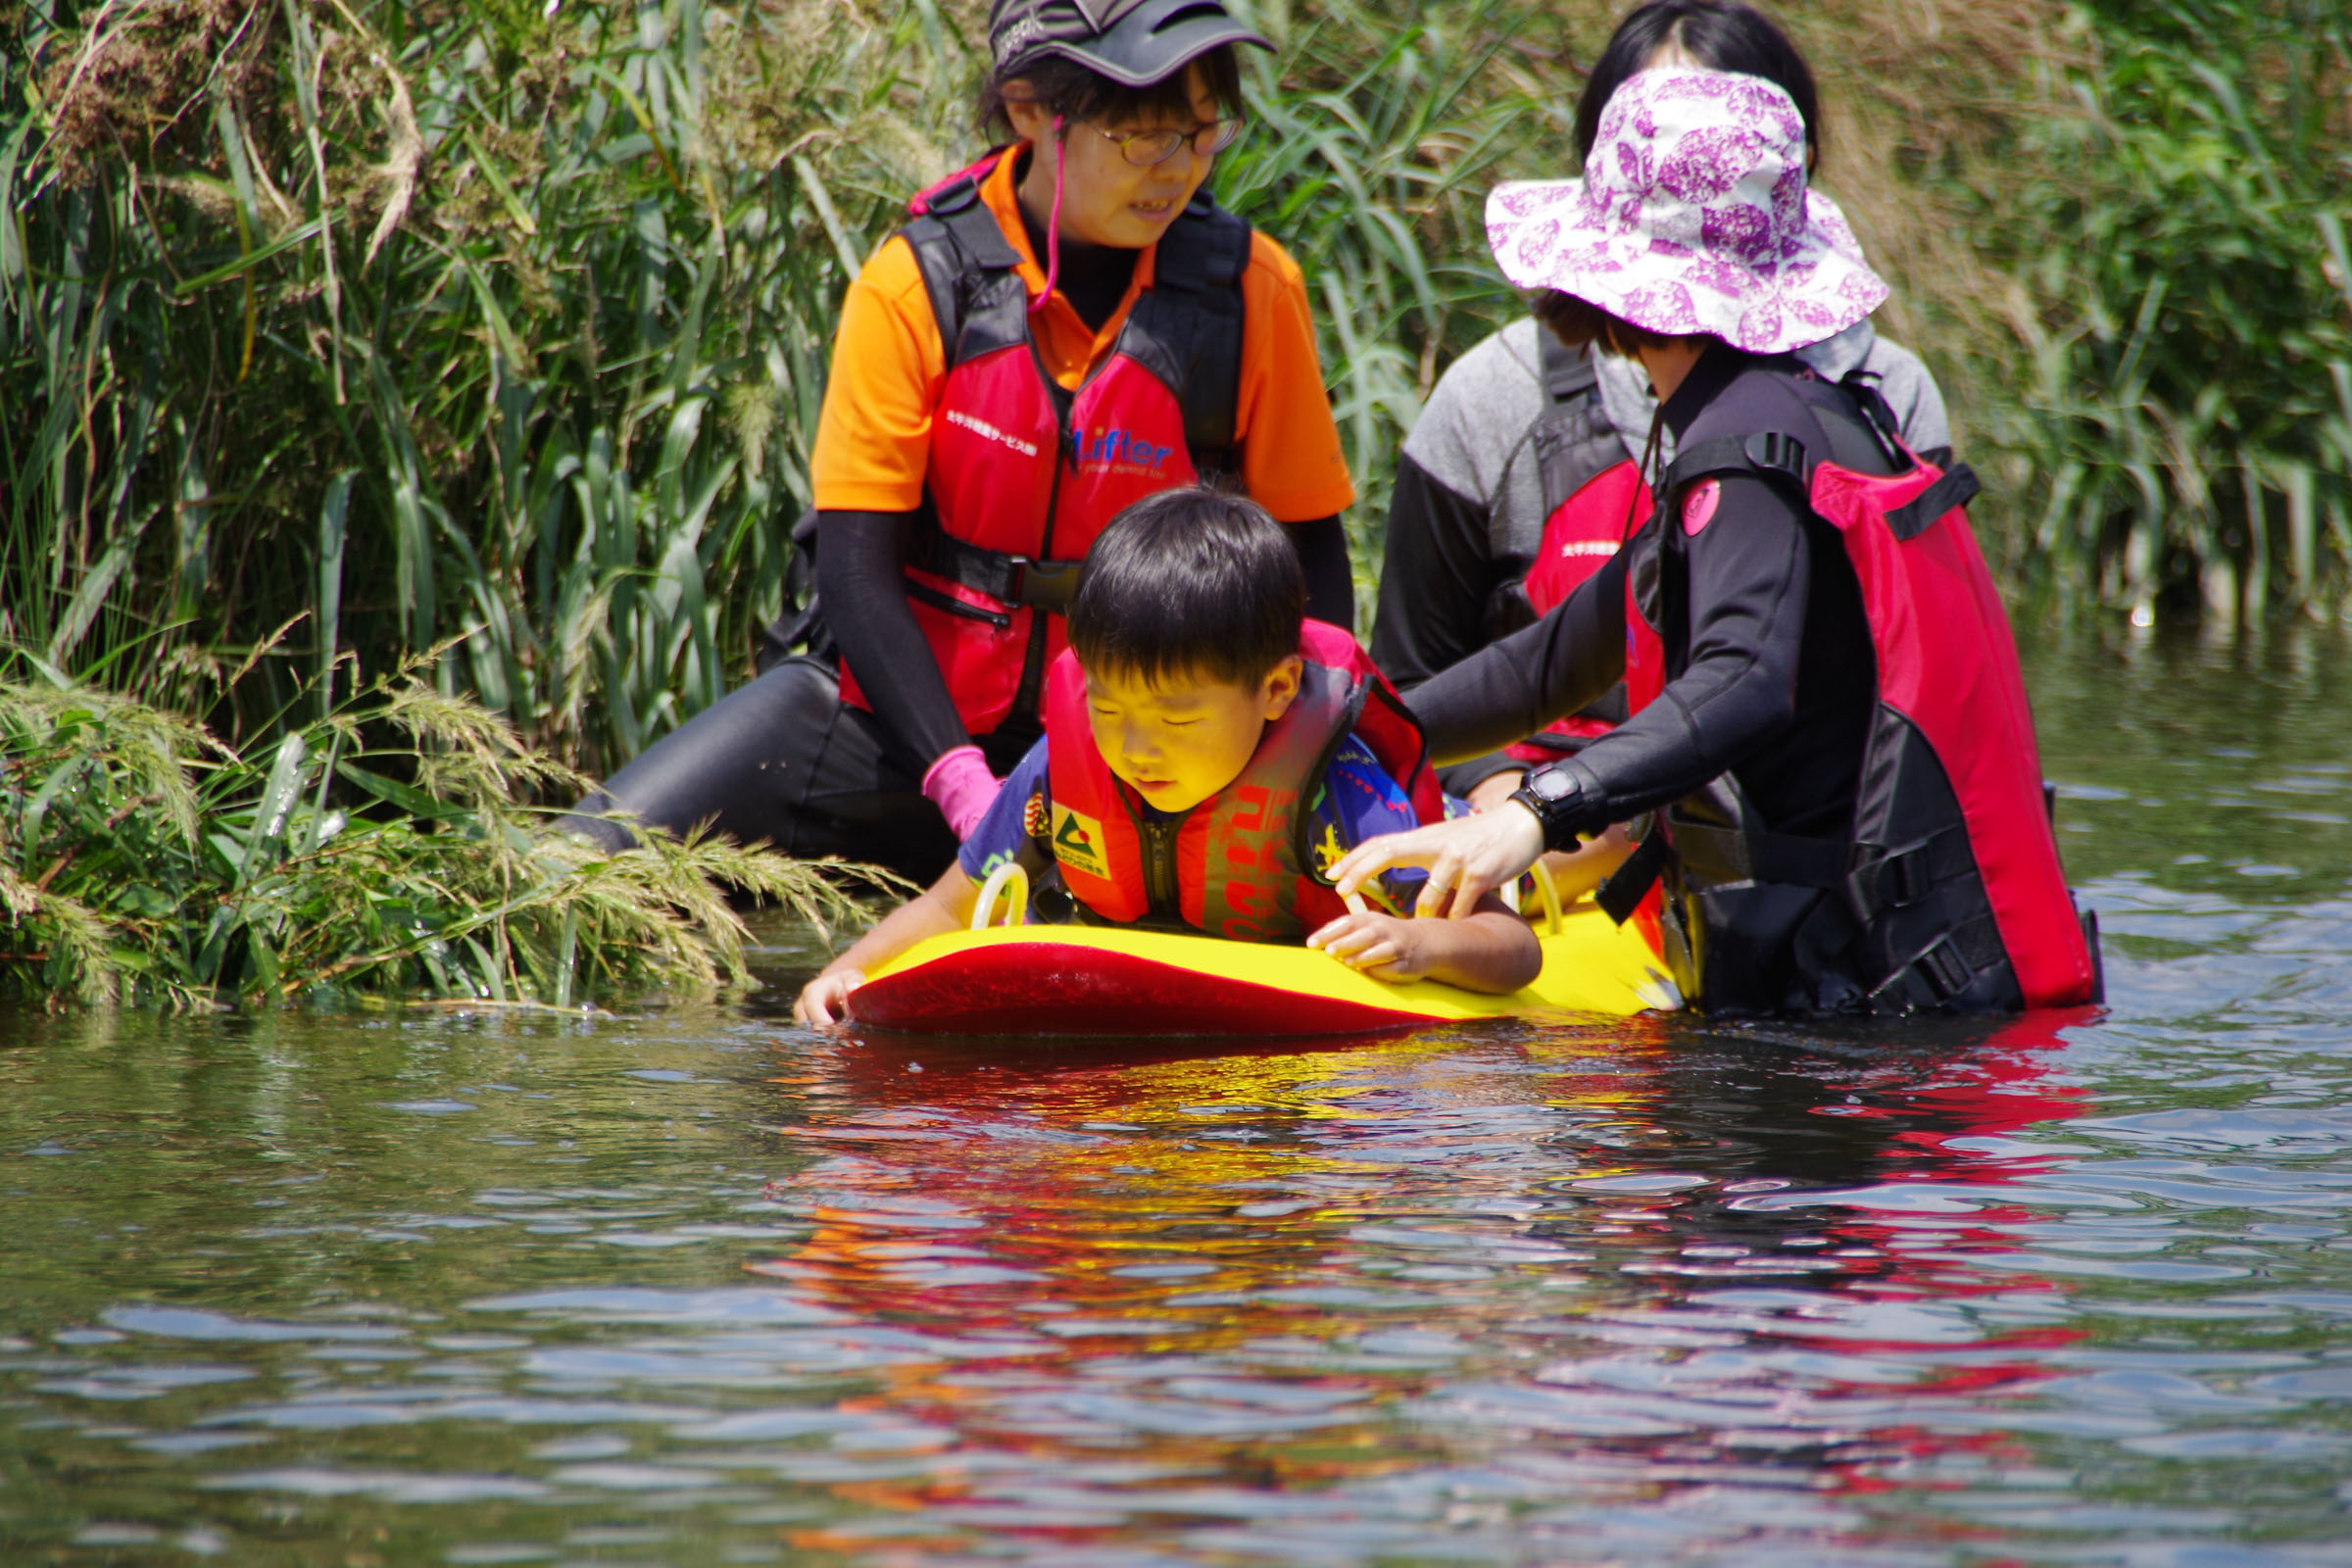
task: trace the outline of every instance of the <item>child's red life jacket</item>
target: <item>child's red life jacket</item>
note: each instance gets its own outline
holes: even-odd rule
[[[1700,1004],[1771,1004],[1771,977],[1747,969],[1787,945],[1764,927],[1803,910],[1792,950],[1853,978],[1865,993],[1843,1004],[1892,1012],[1927,1006],[1973,1010],[2071,1005],[2096,1000],[2095,924],[2078,914],[2064,877],[2040,772],[2037,746],[2009,621],[1962,508],[1980,486],[1965,464],[1946,473],[1914,457],[1909,471],[1878,477],[1811,459],[1794,435],[1765,432],[1709,442],[1680,456],[1658,486],[1662,501],[1634,539],[1627,576],[1627,694],[1634,712],[1652,702],[1689,657],[1683,527],[1668,525],[1689,486],[1725,472],[1758,476],[1798,490],[1816,514],[1838,529],[1858,580],[1877,662],[1878,702],[1866,747],[1850,836],[1842,841],[1771,833],[1756,826],[1729,778],[1665,809],[1629,864],[1633,885],[1606,887],[1604,902],[1621,909],[1643,879],[1666,874],[1668,957],[1686,994]]]
[[[1065,647],[1062,617],[1088,548],[1113,515],[1138,499],[1233,467],[1243,324],[1241,277],[1250,257],[1250,229],[1200,194],[1156,242],[1152,286],[1138,298],[1110,351],[1072,393],[1044,373],[1031,338],[1029,299],[1013,247],[979,193],[1004,149],[913,199],[905,234],[920,270],[946,353],[947,376],[933,418],[921,518],[906,552],[906,593],[968,734],[989,734],[1017,707],[1033,705],[1047,663]],[[871,707],[846,663],[840,674],[845,701]]]
[[[1254,942],[1294,941],[1346,910],[1316,867],[1310,807],[1336,752],[1350,734],[1357,735],[1405,793],[1421,822],[1443,820],[1443,801],[1420,730],[1394,691],[1348,632],[1310,618],[1303,622],[1299,650],[1304,664],[1298,697],[1265,731],[1241,775],[1181,818],[1148,812],[1135,791],[1118,780],[1093,741],[1083,667],[1065,651],[1049,673],[1046,704],[1051,804],[1050,844],[1064,885],[1092,916],[1112,924],[1180,923],[1220,937]]]

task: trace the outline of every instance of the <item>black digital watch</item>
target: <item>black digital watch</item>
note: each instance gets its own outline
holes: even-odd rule
[[[1539,819],[1547,848],[1573,849],[1577,836],[1576,823],[1585,801],[1582,783],[1566,768],[1554,765],[1532,770],[1508,799],[1527,808]]]

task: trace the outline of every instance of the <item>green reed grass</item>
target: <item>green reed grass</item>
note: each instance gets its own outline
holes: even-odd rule
[[[390,5],[239,5],[227,29],[202,5],[31,10],[29,62],[7,65],[13,137],[0,147],[0,184],[21,219],[1,265],[8,507],[0,552],[0,632],[59,663],[178,619],[145,656],[154,679],[176,645],[211,648],[308,610],[319,643],[277,670],[262,710],[346,647],[370,670],[462,635],[435,681],[466,691],[591,769],[613,766],[740,678],[753,627],[782,606],[786,518],[807,500],[806,452],[824,376],[828,319],[883,199],[937,167],[944,72],[916,8],[884,24],[815,5],[729,13],[679,0],[663,6],[538,9],[471,2],[429,14]],[[158,127],[149,101],[188,106]]]
[[[524,746],[502,717],[402,670],[241,756],[194,722],[20,659],[16,678],[0,678],[0,997],[59,1004],[351,1001],[413,995],[561,1007],[647,988],[695,991],[747,982],[746,931],[717,883],[780,902],[816,925],[858,912],[822,869],[718,841],[655,839],[614,854],[550,832],[530,798],[584,782],[557,761]]]
[[[1403,13],[1345,2],[1272,20],[1279,55],[1249,55],[1251,134],[1219,162],[1215,177],[1221,203],[1280,239],[1310,279],[1326,376],[1351,470],[1358,478],[1357,542],[1375,556],[1397,448],[1445,363],[1516,313],[1515,298],[1485,259],[1483,202],[1502,160],[1565,142],[1560,126],[1509,66],[1527,9],[1480,0],[1462,6]]]
[[[261,627],[307,612],[314,647],[269,663],[235,729],[349,650],[371,671],[455,636],[459,651],[434,672],[591,772],[609,770],[743,678],[756,629],[780,610],[838,303],[854,268],[901,220],[904,195],[981,150],[968,119],[981,12],[913,0],[869,11],[792,0],[722,9],[698,1],[538,9],[471,0],[427,13],[378,0],[176,0],[145,5],[40,0],[20,14],[26,46],[0,59],[0,188],[18,219],[0,255],[1,634],[56,663],[130,648],[122,675],[164,697]],[[1477,204],[1492,161],[1541,123],[1497,61],[1515,24],[1491,0],[1428,21],[1346,4],[1273,23],[1290,42],[1287,66],[1251,63],[1255,133],[1220,170],[1226,199],[1285,236],[1314,281],[1335,401],[1375,518],[1396,445],[1441,363],[1509,308],[1475,253]]]
[[[983,12],[976,0],[519,3],[514,0],[28,0],[0,19],[0,639],[209,721],[233,743],[270,734],[298,696],[315,711],[423,650],[450,645],[428,679],[478,700],[574,766],[605,773],[746,675],[756,628],[782,609],[838,302],[856,267],[898,222],[904,195],[981,150],[967,118]],[[1929,358],[1974,366],[1973,452],[2003,471],[2011,565],[2133,604],[2179,582],[2244,605],[2341,589],[2352,416],[2352,304],[2324,270],[2345,225],[2345,19],[2319,0],[2080,0],[2058,27],[2036,7],[1985,6],[2040,51],[1951,104],[1882,36],[1916,24],[1851,4],[1797,19],[1833,89],[1921,101],[1899,147],[1847,142],[1836,168],[1919,160],[1917,125],[1984,122],[1995,130],[1920,162],[1939,203],[1976,188],[1973,244],[2012,272],[2013,307]],[[1369,556],[1402,431],[1449,358],[1517,308],[1485,260],[1478,207],[1495,177],[1562,172],[1580,50],[1596,47],[1617,6],[1257,1],[1277,57],[1247,56],[1252,134],[1219,162],[1223,199],[1284,240],[1310,278],[1328,382],[1364,501],[1349,521]],[[218,670],[297,614],[303,626],[217,710]],[[1954,37],[1969,18],[1928,0]]]
[[[2020,281],[2006,316],[2015,337],[1985,345],[2015,389],[1981,420],[2007,455],[2021,504],[2011,557],[2152,616],[2160,599],[2203,604],[2228,618],[2262,616],[2278,604],[2340,599],[2352,560],[2352,267],[2344,237],[2352,219],[2352,13],[2328,0],[2086,0],[2071,9],[2048,74],[2052,111],[2029,122],[2001,186],[1987,186],[1985,239]]]

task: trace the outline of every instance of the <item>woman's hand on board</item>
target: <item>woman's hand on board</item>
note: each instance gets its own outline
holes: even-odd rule
[[[1380,872],[1401,867],[1425,867],[1429,874],[1413,911],[1419,917],[1469,918],[1482,897],[1513,881],[1530,867],[1544,849],[1544,830],[1532,812],[1514,804],[1497,809],[1368,840],[1350,851],[1331,867],[1331,879],[1342,896],[1353,894]]]

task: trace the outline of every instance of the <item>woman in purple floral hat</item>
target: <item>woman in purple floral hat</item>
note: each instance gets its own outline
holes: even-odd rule
[[[1628,506],[1657,404],[1641,362],[1586,348],[1570,350],[1530,313],[1469,348],[1442,375],[1403,445],[1384,529],[1379,601],[1369,648],[1384,673],[1405,692],[1548,612],[1614,555],[1647,505]],[[1593,62],[1576,108],[1572,137],[1580,162],[1590,157],[1604,106],[1628,77],[1653,66],[1688,66],[1763,77],[1786,89],[1804,122],[1808,171],[1819,170],[1828,137],[1813,75],[1802,54],[1771,19],[1740,0],[1647,0],[1625,15]],[[1872,383],[1894,412],[1906,446],[1946,466],[1951,441],[1941,393],[1924,363],[1865,319],[1795,353],[1808,368],[1829,381],[1856,375]],[[1627,716],[1621,686],[1509,748],[1453,763],[1442,774],[1446,789],[1481,808],[1501,805],[1532,765],[1573,754]],[[1621,826],[1548,865],[1564,896],[1582,896],[1614,869],[1631,847]],[[1673,462],[1671,430],[1661,430],[1657,462]]]
[[[1655,504],[1629,543],[1542,620],[1438,674],[1408,699],[1442,762],[1524,738],[1625,681],[1631,716],[1569,759],[1536,769],[1502,808],[1360,846],[1334,868],[1343,892],[1390,865],[1429,866],[1423,913],[1453,912],[1525,870],[1546,847],[1565,851],[1615,823],[1636,822],[1641,844],[1598,896],[1622,919],[1645,904],[1658,920],[1660,950],[1688,998],[1712,1011],[1971,1009],[2079,1004],[2096,995],[2095,949],[2075,915],[2042,802],[2037,755],[2008,626],[1960,507],[1976,488],[1964,465],[1945,471],[1904,447],[1885,403],[1864,384],[1826,381],[1796,355],[1864,319],[1886,295],[1834,203],[1808,186],[1804,118],[1786,89],[1757,75],[1665,66],[1629,76],[1600,113],[1584,178],[1501,186],[1488,202],[1489,240],[1506,276],[1544,294],[1538,313],[1561,341],[1638,362],[1659,401],[1647,447],[1673,437],[1675,461],[1642,466]]]

